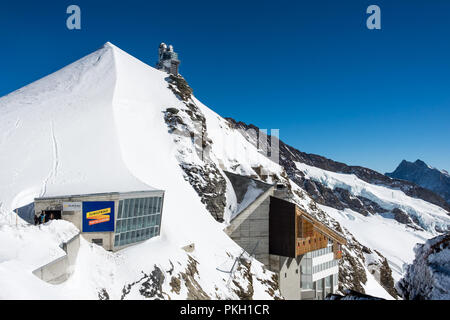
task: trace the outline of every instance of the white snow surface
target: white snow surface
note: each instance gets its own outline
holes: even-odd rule
[[[247,190],[242,200],[237,206],[235,213],[233,214],[231,218],[233,218],[240,213],[245,209],[259,197],[264,191],[256,186],[256,183],[253,181],[251,181],[248,186]]]
[[[176,272],[185,270],[188,257],[182,246],[195,243],[195,251],[189,255],[198,261],[198,281],[204,291],[213,298],[238,298],[227,286],[228,274],[217,271],[215,267],[230,268],[236,256],[243,250],[223,232],[224,226],[213,219],[190,184],[183,179],[182,171],[176,158],[176,147],[164,121],[163,111],[169,107],[182,107],[182,103],[167,87],[166,74],[147,65],[108,42],[100,49],[63,69],[0,99],[0,244],[0,299],[20,298],[31,299],[97,299],[98,289],[105,288],[113,299],[119,299],[123,286],[139,279],[143,272],[150,273],[156,264],[165,272],[174,266]],[[72,225],[60,220],[36,228],[21,221],[15,227],[14,209],[32,202],[35,197],[103,192],[148,190],[150,186],[165,190],[165,198],[160,236],[116,253],[110,253],[97,246],[82,240],[75,271],[71,278],[61,285],[50,285],[31,275],[32,270],[65,253],[58,246],[64,240],[61,234],[78,232]],[[264,271],[261,264],[253,260],[252,270],[258,279],[270,279],[270,272]],[[271,299],[264,286],[255,285],[255,298]],[[182,285],[180,294],[170,293],[172,299],[186,299],[187,289]],[[139,293],[132,290],[127,298],[143,299]],[[169,292],[168,280],[163,291]]]
[[[337,173],[321,169],[298,162],[295,162],[297,168],[305,173],[305,177],[319,182],[332,189],[339,187],[348,190],[351,194],[364,197],[375,202],[385,209],[391,210],[398,207],[411,216],[416,218],[424,229],[435,235],[437,234],[435,228],[437,227],[442,230],[446,230],[450,224],[450,218],[447,211],[440,207],[420,199],[408,196],[403,191],[389,188],[384,186],[371,184],[360,179],[355,174],[349,174]]]
[[[414,259],[414,248],[417,243],[422,243],[436,235],[435,226],[446,229],[450,222],[450,218],[444,209],[420,199],[409,197],[402,191],[368,183],[351,174],[336,173],[296,162],[296,167],[304,173],[305,177],[319,182],[332,189],[339,187],[349,190],[352,194],[365,197],[375,202],[386,209],[400,208],[410,215],[414,216],[421,221],[425,231],[421,231],[410,228],[385,215],[378,214],[365,216],[350,209],[339,210],[323,205],[318,205],[320,208],[346,228],[365,246],[377,250],[386,257],[393,272],[394,281],[400,280],[405,270],[406,264],[410,264]]]

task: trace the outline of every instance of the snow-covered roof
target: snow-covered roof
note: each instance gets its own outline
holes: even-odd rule
[[[131,195],[138,194],[136,195],[153,194],[157,193],[159,194],[165,192],[162,190],[160,190],[152,188],[147,190],[131,191],[119,192],[121,191],[111,192],[104,192],[96,193],[82,194],[60,195],[47,196],[43,197],[35,198],[35,200],[57,199],[62,198],[75,198],[79,197],[96,196],[118,195]]]

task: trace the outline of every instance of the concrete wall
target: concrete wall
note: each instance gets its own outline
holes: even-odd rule
[[[33,274],[42,280],[52,284],[59,284],[67,280],[73,272],[80,245],[80,234],[78,234],[68,241],[61,244],[61,248],[67,253],[62,257],[58,258],[51,262],[33,271]]]
[[[274,272],[279,273],[279,281],[280,289],[281,293],[285,299],[290,300],[299,300],[302,298],[301,293],[301,274],[300,265],[302,256],[296,257],[298,258],[293,258],[275,255],[270,255],[270,269]]]
[[[271,188],[261,195],[250,205],[245,209],[236,217],[232,221],[230,225],[225,230],[228,235],[245,250],[249,253],[253,251],[256,245],[255,256],[256,259],[266,265],[269,265],[269,214],[270,196],[273,192],[273,188]]]

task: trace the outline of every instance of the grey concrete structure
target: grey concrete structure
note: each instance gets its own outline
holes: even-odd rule
[[[315,250],[294,258],[271,253],[269,249],[270,238],[269,215],[277,216],[277,212],[270,212],[271,197],[287,200],[287,190],[281,185],[270,185],[254,179],[247,177],[225,172],[231,182],[239,204],[245,197],[250,185],[255,186],[259,189],[264,190],[256,199],[234,216],[224,231],[248,253],[254,253],[254,257],[279,276],[279,284],[281,293],[285,299],[294,300],[301,300],[324,299],[327,294],[337,291],[337,281],[338,267],[333,255],[331,241],[326,249]]]
[[[121,214],[123,210],[122,205],[123,201],[135,201],[135,199],[159,198],[159,221],[154,220],[152,226],[156,230],[149,236],[159,235],[160,229],[164,192],[161,190],[145,190],[147,191],[125,192],[115,192],[91,194],[79,195],[69,195],[39,198],[36,198],[34,204],[35,215],[38,216],[43,212],[50,211],[61,214],[61,219],[72,222],[81,232],[82,236],[88,241],[103,246],[106,250],[115,251],[136,243],[141,242],[149,238],[148,234],[144,237],[140,236],[125,242],[120,242],[120,232],[124,233],[128,231],[138,230],[137,233],[141,230],[136,227],[131,228],[131,222],[129,228],[125,230],[117,230],[118,220],[121,225]],[[100,201],[113,201],[115,214],[114,221],[114,230],[102,232],[86,232],[83,228],[83,219],[82,204],[85,202],[98,202]],[[135,220],[146,221],[142,215],[138,216],[130,215],[129,220]],[[134,203],[132,208],[128,211],[133,212],[142,208],[137,206],[134,211]],[[71,208],[70,204],[76,204],[79,203],[79,206],[75,205]]]
[[[270,261],[269,270],[279,273],[279,281],[280,291],[284,298],[288,300],[301,300],[302,298],[300,286],[301,276],[301,261],[302,257],[293,258],[276,255],[270,255]]]
[[[253,253],[256,259],[266,265],[269,265],[269,212],[270,196],[273,194],[274,186],[250,178],[237,175],[229,172],[225,172],[233,185],[238,203],[243,200],[250,184],[254,184],[255,186],[264,191],[254,201],[241,211],[237,213],[230,223],[225,232],[248,253]]]
[[[60,247],[65,251],[65,255],[33,271],[33,274],[42,280],[47,282],[51,284],[59,284],[63,282],[68,279],[74,270],[75,263],[77,258],[80,245],[80,234],[78,234],[69,240],[61,244]]]

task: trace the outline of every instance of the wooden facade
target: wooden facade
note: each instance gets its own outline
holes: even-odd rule
[[[342,257],[341,246],[346,243],[345,238],[340,234],[325,225],[303,211],[293,203],[271,196],[269,218],[269,253],[289,257],[295,258],[308,252],[326,248],[330,240],[333,244],[334,259],[338,259]]]

